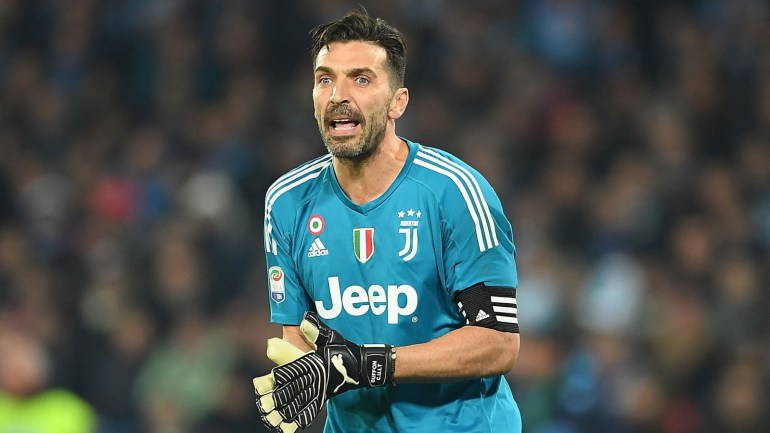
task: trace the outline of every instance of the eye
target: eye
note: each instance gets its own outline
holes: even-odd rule
[[[360,85],[365,85],[369,84],[370,81],[368,77],[364,76],[359,76],[355,78],[356,83]]]
[[[317,79],[317,83],[320,85],[327,85],[331,83],[331,79],[327,76],[322,76]]]

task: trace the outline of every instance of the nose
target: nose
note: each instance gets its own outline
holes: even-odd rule
[[[347,103],[349,102],[349,98],[347,94],[347,91],[343,83],[336,83],[332,90],[330,97],[330,102],[338,104]]]

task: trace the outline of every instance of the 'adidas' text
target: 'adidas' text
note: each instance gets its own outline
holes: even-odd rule
[[[308,252],[307,256],[312,257],[325,256],[329,254],[329,252],[323,244],[320,239],[321,238],[316,238],[312,244]]]

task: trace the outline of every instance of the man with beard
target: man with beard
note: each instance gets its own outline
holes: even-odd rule
[[[268,356],[279,365],[269,374],[254,379],[258,407],[267,426],[287,433],[309,425],[328,401],[325,432],[366,431],[521,432],[520,414],[504,376],[514,366],[519,349],[516,295],[517,275],[511,226],[492,187],[481,174],[451,154],[398,136],[394,126],[407,107],[410,92],[405,87],[405,40],[400,32],[382,20],[356,10],[311,31],[314,76],[313,99],[315,117],[328,154],[303,164],[278,179],[265,194],[265,241],[272,322],[283,324],[283,338],[268,341]]]

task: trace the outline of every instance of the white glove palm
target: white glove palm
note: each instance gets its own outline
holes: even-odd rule
[[[257,405],[260,411],[265,424],[272,428],[283,433],[294,433],[299,427],[298,423],[283,416],[276,408],[277,406],[274,398],[274,394],[276,387],[275,368],[270,374],[254,378],[253,383],[256,392],[258,396]],[[305,352],[288,342],[279,338],[270,338],[267,343],[267,357],[279,366],[282,366],[297,360],[306,354]]]

